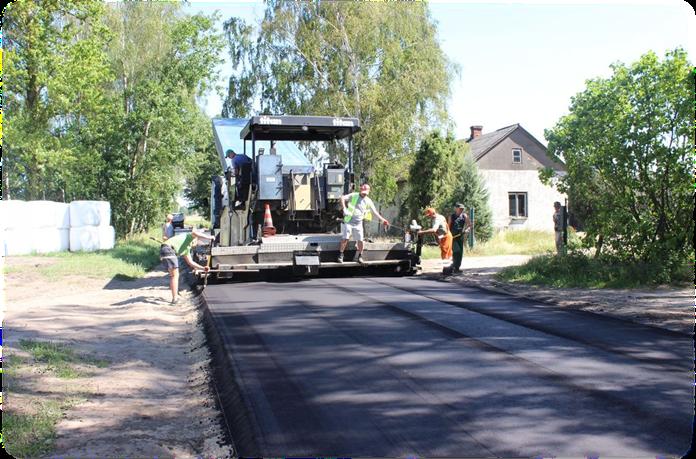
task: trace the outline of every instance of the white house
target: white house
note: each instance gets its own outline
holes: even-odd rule
[[[554,169],[559,176],[565,174],[565,165],[554,161],[548,156],[546,147],[517,123],[486,134],[482,134],[482,126],[471,126],[471,136],[467,141],[489,193],[489,200],[495,229],[528,229],[553,231],[553,202],[558,201],[564,204],[566,196],[553,188],[542,184],[538,176],[538,171],[547,167]]]

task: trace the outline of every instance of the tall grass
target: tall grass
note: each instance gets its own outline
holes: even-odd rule
[[[488,241],[480,243],[477,242],[472,249],[468,249],[468,244],[465,240],[466,256],[524,255],[538,255],[555,251],[554,233],[550,232],[530,230],[508,230],[498,232]],[[438,246],[423,246],[422,257],[426,259],[440,258],[440,251]],[[430,236],[427,240],[431,241],[434,239]]]

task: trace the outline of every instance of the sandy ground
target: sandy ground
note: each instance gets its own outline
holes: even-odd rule
[[[462,263],[462,274],[448,277],[449,281],[513,295],[518,297],[531,299],[556,306],[578,309],[609,315],[639,323],[655,326],[691,335],[694,331],[695,312],[694,305],[694,289],[687,288],[662,287],[647,289],[589,289],[571,288],[561,289],[509,283],[497,281],[494,276],[502,267],[522,264],[532,257],[520,255],[476,257],[465,257]],[[439,260],[423,260],[423,275],[438,275],[443,270]]]
[[[106,368],[92,368],[87,376],[69,380],[35,372],[23,374],[17,390],[17,397],[13,397],[13,387],[6,387],[5,407],[21,410],[21,403],[27,396],[50,397],[57,394],[77,401],[57,425],[57,438],[52,456],[77,457],[227,457],[232,455],[232,448],[224,445],[222,417],[216,406],[209,382],[209,357],[200,323],[200,308],[192,294],[182,289],[182,298],[176,306],[169,303],[168,278],[164,271],[158,270],[137,281],[102,280],[77,277],[66,278],[61,282],[47,283],[34,273],[8,273],[5,279],[7,301],[4,324],[4,354],[12,354],[20,339],[47,340],[64,343],[74,350],[110,362]],[[25,264],[50,263],[52,259],[44,257],[9,258],[5,261],[9,267]]]

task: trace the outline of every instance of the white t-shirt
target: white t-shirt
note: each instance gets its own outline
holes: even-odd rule
[[[437,235],[446,235],[448,226],[446,219],[443,215],[436,214],[433,220],[433,225],[431,229],[435,230]]]
[[[368,196],[362,197],[357,193],[350,193],[350,194],[343,196],[344,201],[346,204],[346,209],[348,209],[350,203],[355,195],[359,195],[357,201],[349,222],[349,224],[354,225],[361,224],[368,210],[371,210],[372,212],[376,212],[376,210],[373,202]]]

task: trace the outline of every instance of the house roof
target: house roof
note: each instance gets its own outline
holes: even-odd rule
[[[488,133],[467,141],[470,147],[471,154],[473,155],[475,161],[477,161],[513,132],[520,126],[519,123],[504,127],[492,132]]]

